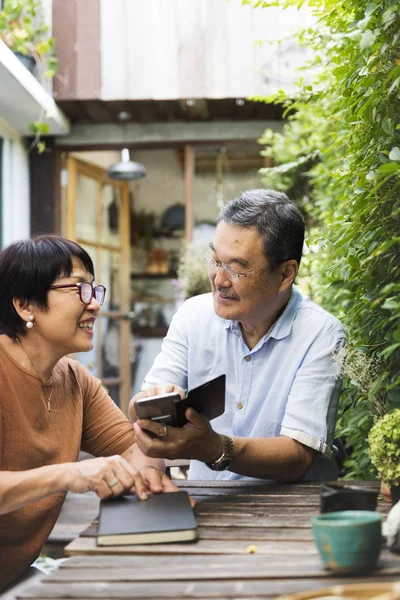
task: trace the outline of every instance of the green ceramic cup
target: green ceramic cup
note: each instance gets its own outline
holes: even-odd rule
[[[382,518],[379,513],[371,511],[338,511],[340,512],[325,513],[312,518],[312,526],[314,538],[320,554],[326,568],[334,572],[343,573],[354,573],[371,571],[376,565],[381,549],[381,530]]]

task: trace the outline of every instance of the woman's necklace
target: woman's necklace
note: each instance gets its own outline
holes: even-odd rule
[[[53,385],[50,392],[50,394],[48,397],[46,390],[46,385],[34,364],[28,355],[23,348],[18,338],[16,336],[15,340],[18,345],[30,363],[37,375],[42,384],[45,397],[47,401],[47,405],[48,411],[49,413],[51,410],[51,399],[53,391]],[[49,386],[50,385],[52,385],[52,380],[51,378]]]

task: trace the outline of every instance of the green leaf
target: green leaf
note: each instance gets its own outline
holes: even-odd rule
[[[38,141],[36,145],[38,153],[41,154],[45,151],[46,147],[46,146],[45,142],[41,141]]]
[[[393,173],[400,170],[400,166],[395,163],[386,163],[378,167],[377,172],[380,173],[386,174]]]
[[[393,135],[394,127],[393,120],[388,118],[385,118],[382,122],[382,127],[386,134]]]
[[[350,255],[347,258],[348,261],[352,268],[359,269],[360,267],[360,262],[358,258],[354,256]]]
[[[40,123],[38,123],[38,129],[37,129],[40,134],[44,134],[45,135],[50,133],[50,127],[48,123],[42,122]]]
[[[382,308],[390,310],[393,310],[400,309],[400,303],[397,301],[393,299],[387,299],[382,306]]]

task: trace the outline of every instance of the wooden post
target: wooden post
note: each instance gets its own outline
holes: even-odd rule
[[[129,186],[125,181],[120,188],[120,207],[119,218],[120,224],[119,229],[121,250],[120,259],[120,310],[124,313],[125,318],[120,319],[120,376],[121,380],[120,391],[120,407],[124,414],[128,416],[128,411],[129,401],[131,397],[131,378],[130,353],[131,325],[128,315],[131,307],[130,298],[130,209]]]
[[[194,147],[187,143],[184,148],[184,192],[185,214],[185,240],[188,244],[192,241],[193,235],[194,213],[193,206],[193,188],[194,178],[195,156],[195,152]]]
[[[77,166],[76,159],[68,155],[67,164],[68,183],[66,188],[65,221],[65,236],[76,241],[77,212],[76,207],[77,172]]]

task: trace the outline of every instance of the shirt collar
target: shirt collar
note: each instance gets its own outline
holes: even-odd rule
[[[262,339],[263,343],[267,338],[272,337],[275,339],[282,339],[290,334],[297,312],[298,306],[302,299],[302,295],[295,286],[293,286],[290,299],[283,312],[268,332]],[[241,329],[238,321],[234,321],[221,318],[221,320],[225,329],[230,328],[235,335],[241,336]]]
[[[279,317],[270,330],[270,337],[277,339],[282,339],[288,336],[291,332],[292,326],[296,316],[299,304],[303,297],[296,287],[293,286],[291,296],[288,303],[280,317]]]

